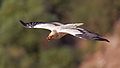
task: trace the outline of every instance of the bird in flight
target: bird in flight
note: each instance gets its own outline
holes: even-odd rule
[[[64,36],[68,34],[69,34],[76,37],[81,38],[87,39],[90,40],[102,41],[111,42],[102,36],[96,33],[92,32],[89,31],[79,27],[79,26],[83,25],[83,23],[79,23],[69,24],[62,24],[58,22],[48,22],[50,23],[44,22],[30,22],[26,23],[21,20],[20,19],[20,23],[26,28],[38,28],[50,30],[52,32],[48,35],[47,39],[48,41],[51,40],[59,39]]]

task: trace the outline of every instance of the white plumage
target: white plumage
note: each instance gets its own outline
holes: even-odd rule
[[[21,23],[24,27],[29,28],[40,28],[50,30],[51,32],[47,38],[49,40],[58,39],[62,37],[67,34],[70,34],[76,37],[80,38],[84,38],[92,40],[106,41],[109,42],[108,40],[104,38],[100,35],[97,34],[81,28],[78,27],[84,24],[82,23],[68,24],[62,24],[58,22],[49,22],[51,23],[43,22],[34,22],[24,23],[24,22],[20,20]]]

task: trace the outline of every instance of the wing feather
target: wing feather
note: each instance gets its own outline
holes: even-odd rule
[[[80,26],[84,24],[84,23],[79,22],[75,23],[65,24],[60,23],[62,22],[52,22],[53,24],[61,26]]]
[[[79,26],[83,25],[85,23],[76,23],[72,24],[69,24],[61,25],[62,28],[77,28]]]
[[[79,37],[75,35],[80,34],[84,34],[82,32],[76,29],[72,29],[71,28],[67,29],[62,29],[57,31],[59,32],[66,33],[74,36]],[[79,38],[81,38],[80,36]]]
[[[54,23],[54,25],[58,26],[65,25],[59,22],[52,22],[53,25]]]
[[[39,24],[32,27],[35,28],[39,28],[51,30],[55,30],[54,29],[56,26],[52,24],[47,23],[45,24]]]
[[[55,25],[51,23],[41,22],[32,22],[26,23],[21,20],[20,19],[20,22],[24,27],[29,28],[39,28],[43,29],[52,30],[56,27]]]
[[[84,24],[85,23],[72,23],[70,24],[66,24],[66,26],[72,26],[70,25],[76,26],[80,26]]]

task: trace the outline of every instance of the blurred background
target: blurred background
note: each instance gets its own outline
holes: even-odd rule
[[[120,68],[120,16],[120,0],[0,0],[0,68]],[[46,38],[49,33],[49,31],[41,29],[26,29],[21,26],[19,22],[19,20],[23,20],[25,22],[35,21],[44,22],[58,21],[63,23],[76,22],[84,22],[84,25],[80,27],[92,31],[98,33],[102,35],[106,38],[110,40],[110,43],[102,42],[90,41],[92,40],[77,39],[73,36],[67,35],[59,40],[55,40],[47,43],[45,41]]]

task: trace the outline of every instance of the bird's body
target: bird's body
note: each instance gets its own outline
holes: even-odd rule
[[[65,24],[65,25],[58,22],[45,23],[43,22],[34,22],[24,23],[24,22],[20,20],[21,23],[24,27],[29,28],[38,28],[47,29],[51,31],[51,33],[49,34],[47,38],[48,40],[59,39],[67,34],[70,34],[74,36],[79,38],[83,38],[91,40],[105,41],[110,42],[108,40],[104,38],[100,35],[97,34],[84,29],[77,27],[83,25],[83,23],[68,24]]]
[[[52,32],[48,35],[47,39],[50,40],[59,39],[67,34],[68,33],[64,33],[60,32],[59,33],[55,30],[51,31]]]

